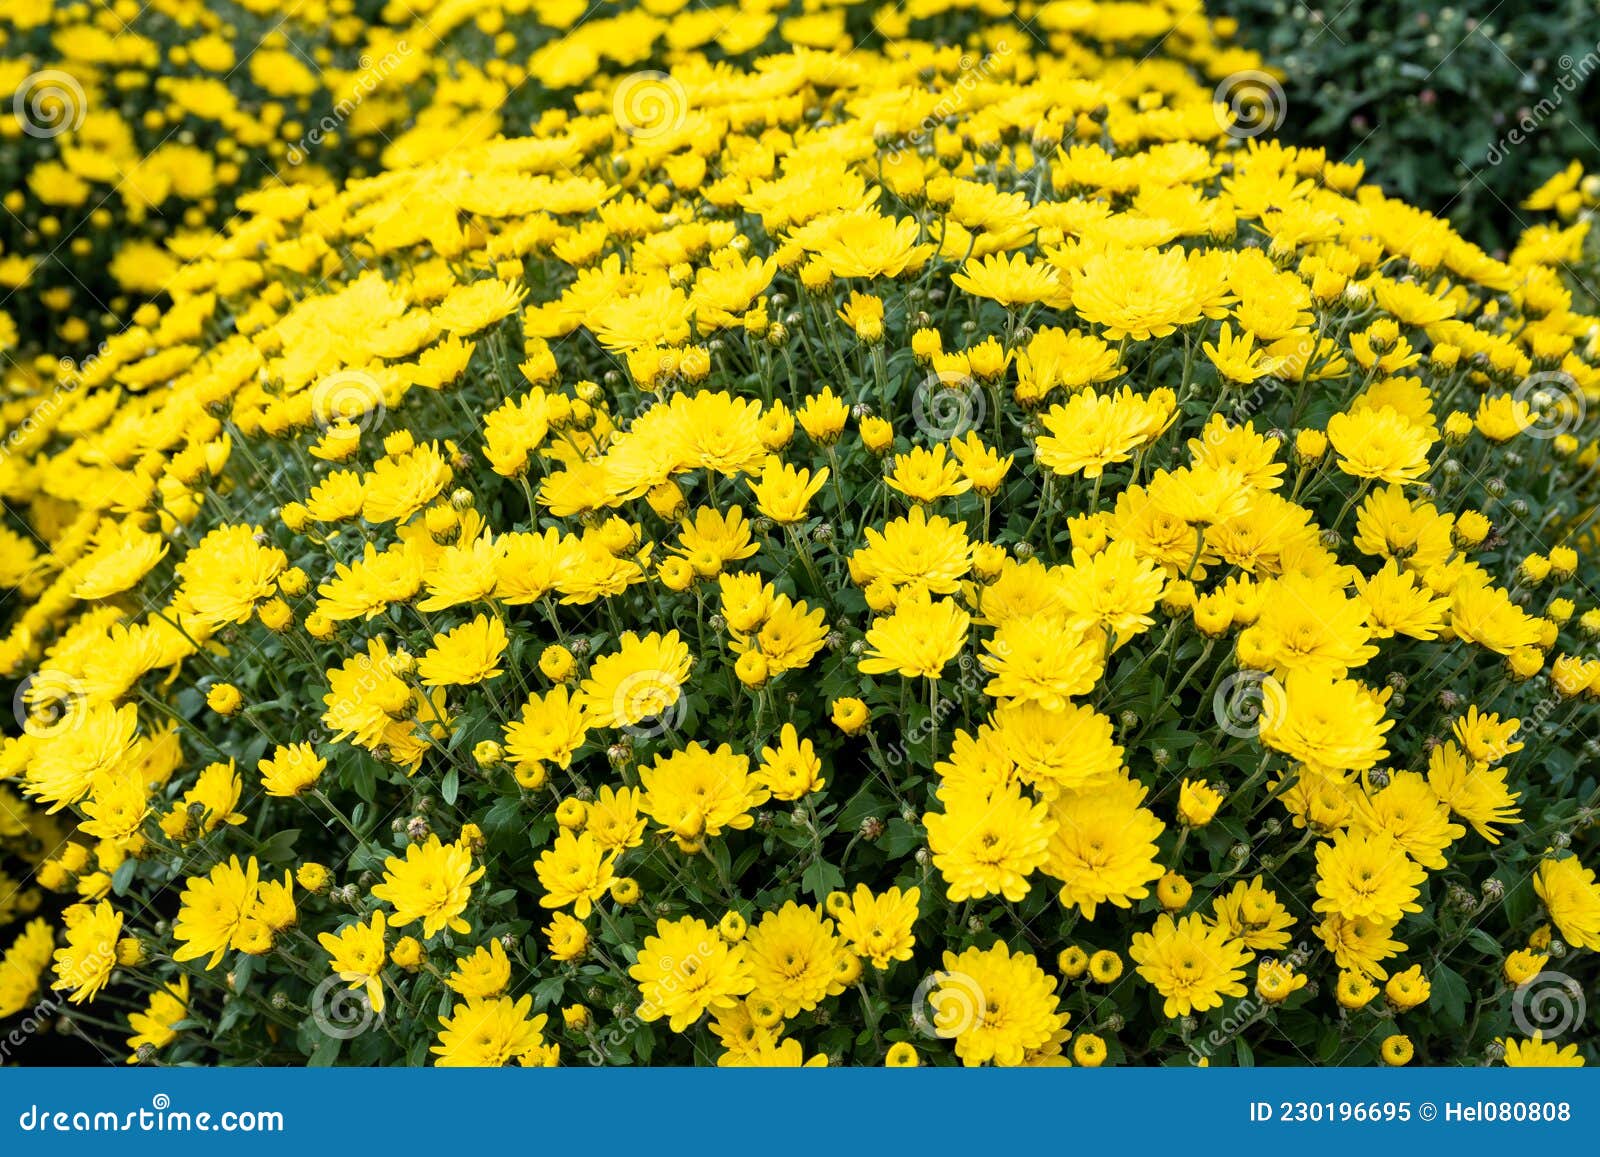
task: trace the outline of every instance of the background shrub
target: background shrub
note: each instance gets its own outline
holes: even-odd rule
[[[1577,157],[1591,170],[1600,162],[1600,25],[1595,0],[1555,0],[1547,4],[1497,4],[1486,18],[1474,15],[1474,5],[1438,8],[1396,0],[1333,0],[1316,6],[1299,0],[1215,0],[1208,8],[1239,20],[1239,39],[1261,51],[1283,73],[1288,107],[1280,135],[1327,149],[1333,159],[1360,157],[1387,191],[1449,218],[1462,234],[1491,249],[1510,245],[1529,217],[1518,205],[1528,189]]]

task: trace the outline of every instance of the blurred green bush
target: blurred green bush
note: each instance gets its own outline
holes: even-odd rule
[[[1302,144],[1326,147],[1332,158],[1365,159],[1369,175],[1389,191],[1450,218],[1464,234],[1490,249],[1504,247],[1532,217],[1518,206],[1530,189],[1575,158],[1590,172],[1600,168],[1600,3],[1595,0],[1512,0],[1459,7],[1393,0],[1328,0],[1320,6],[1299,0],[1210,0],[1213,14],[1238,19],[1238,39],[1271,60],[1284,74],[1285,119],[1278,135]]]

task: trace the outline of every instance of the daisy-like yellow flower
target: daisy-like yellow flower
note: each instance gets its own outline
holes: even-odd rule
[[[1365,834],[1341,831],[1332,842],[1319,843],[1316,848],[1318,900],[1313,904],[1316,911],[1335,914],[1350,919],[1368,919],[1392,923],[1406,914],[1422,910],[1415,898],[1427,872],[1408,857],[1400,843],[1386,833]]]
[[[328,762],[318,755],[310,744],[304,742],[277,746],[269,758],[262,759],[258,764],[264,792],[270,796],[292,798],[313,790],[317,785]]]
[[[434,636],[433,645],[417,662],[417,672],[425,686],[472,686],[496,678],[504,672],[499,663],[510,642],[501,619],[480,614],[470,622]]]
[[[1050,842],[1057,827],[1046,804],[1025,797],[1016,784],[991,793],[978,789],[947,791],[941,796],[945,811],[923,815],[933,862],[946,882],[948,899],[958,902],[997,894],[1018,903],[1028,894],[1030,875],[1051,860]]]
[[[630,631],[621,634],[619,650],[596,658],[581,685],[581,702],[592,727],[622,728],[658,717],[678,703],[693,660],[675,630],[664,635],[653,632],[642,637]]]
[[[578,919],[586,918],[592,910],[594,902],[606,893],[613,879],[617,851],[606,849],[591,833],[575,834],[563,829],[535,863],[535,871],[545,894],[539,898],[541,906],[555,908],[571,905]]]
[[[1254,951],[1281,952],[1289,947],[1294,918],[1279,900],[1275,892],[1267,888],[1262,877],[1257,876],[1249,881],[1236,882],[1227,894],[1217,896],[1213,902],[1214,922],[1230,936]]]
[[[675,921],[657,920],[655,935],[645,935],[636,963],[629,968],[629,975],[638,983],[642,1000],[638,1015],[647,1022],[665,1018],[673,1032],[683,1032],[709,1010],[715,1012],[734,1008],[754,983],[744,944],[729,943],[705,922],[690,916]]]
[[[391,926],[403,927],[415,921],[422,921],[424,939],[430,939],[446,927],[461,935],[470,934],[471,926],[461,915],[471,897],[471,886],[484,876],[484,867],[473,867],[470,852],[458,844],[442,844],[435,833],[424,844],[409,844],[404,858],[390,857],[386,859],[383,880],[371,890],[375,898],[390,903],[396,911]]]
[[[489,998],[501,994],[511,982],[511,964],[499,939],[493,939],[485,946],[480,946],[469,955],[456,959],[454,971],[446,978],[447,986],[463,997]]]
[[[589,945],[589,936],[583,922],[564,912],[557,911],[553,916],[550,924],[543,928],[552,957],[558,961],[569,962],[581,958]]]
[[[1030,1051],[1042,1048],[1067,1025],[1069,1015],[1060,1009],[1055,983],[1039,966],[1034,957],[1021,951],[1013,954],[1003,940],[985,950],[973,946],[960,953],[944,952],[942,971],[934,974],[936,982],[927,995],[932,1030],[941,1038],[953,1040],[956,1054],[967,1067],[991,1063],[1000,1066],[1022,1065]],[[927,1016],[920,1008],[916,1015]]]
[[[762,748],[760,765],[755,776],[769,791],[774,799],[791,802],[820,789],[826,785],[821,762],[810,739],[801,739],[794,725],[786,723],[780,731],[778,744]]]
[[[1289,964],[1279,960],[1263,959],[1258,964],[1255,991],[1258,996],[1269,1004],[1280,1004],[1308,983],[1308,977],[1302,973],[1297,973]]]
[[[431,1049],[437,1067],[502,1067],[512,1062],[544,1064],[545,1043],[542,1033],[548,1019],[546,1014],[532,1015],[532,995],[525,995],[515,1000],[509,996],[470,997],[453,1005],[447,1015],[441,1018],[437,1042]]]
[[[777,523],[786,525],[803,521],[807,516],[809,504],[827,480],[829,472],[826,466],[814,473],[807,469],[799,469],[772,457],[757,478],[750,483],[759,512]]]
[[[127,1038],[127,1047],[131,1050],[128,1060],[129,1065],[139,1063],[142,1051],[146,1046],[158,1052],[177,1040],[178,1032],[174,1026],[189,1016],[190,983],[188,975],[180,975],[176,981],[168,984],[150,996],[143,1011],[128,1013],[128,1023],[134,1034]]]
[[[1417,482],[1429,467],[1429,456],[1434,440],[1427,430],[1410,422],[1391,407],[1335,414],[1327,424],[1327,436],[1338,456],[1339,469],[1358,478],[1401,484]]]
[[[835,914],[839,931],[855,953],[871,961],[877,969],[887,969],[895,960],[910,960],[915,941],[912,933],[921,893],[916,887],[903,892],[897,886],[875,896],[865,884],[858,884],[850,903]]]
[[[343,927],[336,933],[320,933],[317,940],[329,954],[331,969],[354,990],[363,990],[373,1012],[380,1014],[384,1011],[385,1001],[380,972],[387,960],[385,939],[386,917],[382,911],[374,911],[367,922],[354,922]]]
[[[1505,1064],[1509,1067],[1537,1067],[1541,1068],[1582,1067],[1586,1065],[1586,1059],[1580,1054],[1577,1043],[1569,1043],[1563,1046],[1551,1041],[1544,1040],[1542,1034],[1536,1031],[1529,1040],[1506,1038],[1498,1040],[1504,1049]]]
[[[957,459],[951,457],[945,444],[941,443],[931,448],[915,447],[893,459],[891,471],[885,478],[885,484],[918,503],[931,503],[941,498],[956,496],[973,488],[973,482],[963,471]]]
[[[1385,1065],[1399,1067],[1408,1064],[1414,1057],[1414,1045],[1410,1038],[1403,1034],[1390,1034],[1381,1042],[1379,1050],[1380,1058]]]
[[[1176,919],[1163,913],[1151,931],[1134,934],[1128,955],[1136,962],[1138,973],[1164,997],[1164,1012],[1170,1019],[1220,1007],[1224,997],[1245,995],[1244,970],[1252,957],[1246,948],[1221,929],[1209,925],[1197,914]]]
[[[210,956],[205,968],[216,968],[254,914],[259,886],[259,865],[252,855],[244,866],[235,855],[225,863],[216,865],[206,877],[191,877],[186,881],[177,917],[173,925],[173,937],[181,943],[172,956],[180,962]]]
[[[696,851],[703,840],[720,836],[725,829],[746,830],[755,822],[749,813],[769,798],[769,791],[750,773],[748,756],[737,754],[725,743],[712,750],[692,742],[686,749],[658,755],[652,767],[639,769],[643,795],[639,808],[659,826],[671,832],[682,849]]]
[[[1224,321],[1217,343],[1205,342],[1202,348],[1220,374],[1229,381],[1246,385],[1278,371],[1281,361],[1270,356],[1263,350],[1256,348],[1254,335],[1245,330],[1235,335],[1230,324]]]
[[[875,620],[866,635],[867,652],[857,665],[864,674],[898,673],[904,676],[936,678],[964,646],[971,620],[967,612],[952,600],[907,599],[891,614]]]
[[[967,262],[962,271],[951,275],[951,282],[972,295],[993,300],[1006,307],[1045,302],[1065,305],[1070,296],[1064,293],[1057,271],[1043,262],[1031,260],[1023,253],[993,254]]]
[[[1600,950],[1600,885],[1593,870],[1583,867],[1575,856],[1562,859],[1545,859],[1539,864],[1534,877],[1535,890],[1565,941],[1574,947]]]
[[[116,948],[123,926],[123,917],[110,902],[102,901],[93,905],[75,905],[64,912],[62,918],[66,931],[66,943],[54,953],[56,979],[52,987],[69,992],[69,1001],[76,1004],[92,1001],[107,982],[116,963]]]
[[[513,761],[529,763],[553,763],[562,768],[568,767],[575,753],[586,741],[592,721],[582,698],[571,694],[565,685],[559,684],[544,695],[530,695],[517,720],[505,727],[506,752]]]
[[[836,934],[833,923],[815,908],[788,901],[780,910],[765,913],[760,921],[751,927],[743,943],[755,992],[776,1002],[785,1018],[816,1008],[826,997],[844,990],[838,972],[847,950]]]

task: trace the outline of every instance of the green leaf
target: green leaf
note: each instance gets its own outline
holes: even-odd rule
[[[497,799],[485,815],[482,826],[487,836],[493,838],[517,827],[520,810],[519,799],[508,796]]]
[[[444,775],[441,785],[441,797],[447,805],[454,805],[459,795],[460,784],[458,769],[452,765]]]
[[[1321,1035],[1316,1046],[1315,1055],[1318,1061],[1323,1062],[1331,1061],[1338,1053],[1342,1043],[1341,1036],[1337,1028],[1330,1026]]]
[[[328,1067],[333,1065],[337,1059],[343,1042],[339,1037],[323,1036],[313,1050],[307,1063],[308,1067]]]
[[[1503,954],[1504,950],[1494,938],[1480,928],[1475,927],[1468,932],[1467,938],[1473,945],[1492,957],[1497,959]]]
[[[922,838],[917,828],[903,819],[897,817],[890,820],[883,835],[878,842],[879,848],[890,858],[899,858],[910,852],[921,844]]]
[[[138,861],[131,856],[119,865],[112,877],[112,890],[115,894],[120,896],[125,894],[137,871]]]
[[[844,884],[844,877],[837,867],[822,861],[817,861],[810,865],[802,875],[802,888],[820,902],[829,892],[842,888]]]
[[[1509,922],[1514,929],[1523,924],[1536,910],[1537,900],[1530,875],[1519,880],[1517,884],[1506,889],[1503,901],[1503,906]]]
[[[1463,977],[1448,966],[1441,963],[1433,969],[1430,981],[1432,988],[1430,999],[1436,1010],[1440,1021],[1445,1024],[1459,1027],[1465,1024],[1465,1013],[1469,992],[1467,984]]]
[[[300,829],[287,829],[275,833],[263,842],[257,856],[263,860],[274,863],[289,861],[294,858],[293,848],[300,834]]]
[[[561,1000],[564,993],[565,981],[560,975],[545,979],[533,988],[534,1008],[541,1010],[557,1003]]]

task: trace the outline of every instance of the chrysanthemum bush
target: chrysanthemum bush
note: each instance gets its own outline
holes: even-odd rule
[[[1247,139],[1212,97],[1219,56],[1189,13],[1174,57],[1146,61],[1084,46],[1083,5],[1044,6],[1031,33],[1012,25],[951,48],[894,33],[884,50],[795,50],[745,70],[708,64],[609,79],[530,131],[335,189],[283,190],[186,268],[171,309],[13,416],[12,503],[28,520],[3,543],[19,597],[0,658],[19,684],[20,731],[0,753],[0,834],[65,912],[25,922],[0,964],[0,1013],[65,999],[64,1020],[118,1058],[176,1063],[705,1064],[1578,1064],[1595,1055],[1596,882],[1592,538],[1597,331],[1568,284],[1588,223],[1535,230],[1502,262],[1320,154]],[[1172,29],[1172,9],[1107,8],[1130,46]],[[25,918],[39,891],[5,887]]]
[[[297,0],[118,0],[96,3],[13,0],[0,13],[0,353],[21,363],[6,372],[13,390],[33,389],[58,356],[74,357],[118,331],[151,325],[186,260],[283,185],[305,190],[435,158],[448,150],[523,130],[545,110],[592,86],[609,93],[619,76],[708,59],[744,63],[793,47],[849,52],[916,31],[957,43],[983,23],[1009,20],[1018,31],[1067,49],[1110,44],[1134,56],[1199,63],[1218,78],[1260,65],[1254,54],[1222,45],[1211,21],[1187,6],[1130,4],[1096,9],[924,0],[897,10],[849,0],[821,8],[790,1],[618,0]],[[634,85],[622,97],[647,116],[653,89]],[[307,252],[296,268],[314,272],[318,252]]]
[[[11,0],[0,13],[0,351],[72,356],[130,324],[149,325],[148,301],[164,303],[182,264],[267,189],[357,178],[515,129],[607,64],[626,70],[667,63],[691,51],[746,57],[793,42],[828,46],[858,39],[871,25],[866,5],[847,5],[808,17],[779,5],[695,4],[693,16],[679,14],[686,0],[651,3],[500,2],[307,0],[286,6],[274,0],[124,0],[108,3]]]

